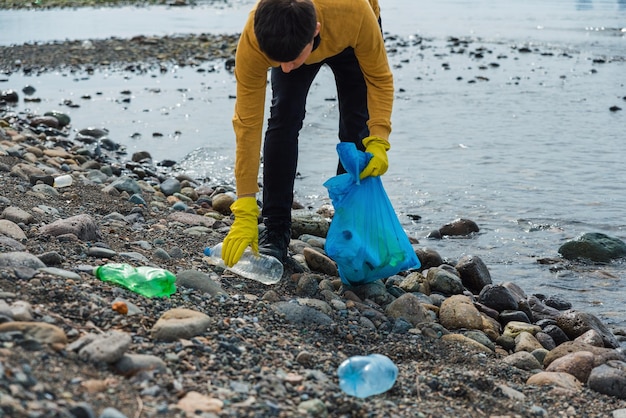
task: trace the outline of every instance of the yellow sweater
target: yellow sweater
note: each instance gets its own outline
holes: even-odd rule
[[[304,63],[313,64],[338,54],[348,47],[352,47],[359,62],[367,85],[367,104],[370,117],[368,127],[371,135],[387,139],[391,130],[391,116],[393,100],[393,78],[388,63],[384,43],[378,23],[379,13],[378,0],[313,0],[316,9],[317,19],[321,24],[320,33],[321,42]],[[254,8],[250,13],[239,40],[236,55],[235,75],[237,83],[237,92],[233,125],[236,138],[236,150],[235,177],[238,196],[259,192],[257,180],[259,171],[266,89],[268,76],[268,68],[277,67],[280,63],[270,60],[260,49],[254,33]]]

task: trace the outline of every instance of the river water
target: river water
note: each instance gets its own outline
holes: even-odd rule
[[[622,302],[626,286],[626,262],[556,271],[537,260],[558,256],[559,245],[586,232],[601,232],[626,241],[626,183],[624,142],[626,129],[626,1],[520,0],[450,0],[428,1],[382,0],[383,26],[387,35],[396,85],[389,169],[382,181],[408,234],[452,261],[468,253],[483,258],[495,282],[514,281],[529,293],[556,294],[572,302],[575,308],[592,312],[613,326],[626,327],[626,308]],[[0,87],[19,90],[26,85],[34,86],[42,103],[22,103],[18,109],[44,112],[55,108],[70,114],[76,130],[91,126],[109,128],[112,139],[127,146],[129,153],[147,149],[156,160],[175,159],[192,175],[233,182],[234,139],[230,122],[236,83],[221,62],[203,64],[201,72],[194,68],[174,68],[168,73],[131,74],[105,71],[88,74],[51,73],[38,76],[7,75]],[[57,40],[193,33],[239,33],[252,0],[233,2],[206,2],[194,7],[157,7],[27,11],[0,11],[0,46]],[[336,163],[335,145],[338,115],[331,73],[323,69],[311,90],[304,127],[301,134],[296,200],[314,209],[329,201],[322,183],[333,174]],[[477,221],[482,232],[469,239],[428,240],[427,233],[459,217]],[[467,39],[469,43],[453,46],[448,37]],[[77,108],[62,107],[64,99],[81,105]]]

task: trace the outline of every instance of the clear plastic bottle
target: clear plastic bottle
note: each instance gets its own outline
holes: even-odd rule
[[[221,257],[222,242],[212,247],[208,247],[204,250],[204,254],[210,258],[214,264],[219,266],[245,278],[257,281],[267,285],[276,284],[281,280],[283,273],[283,266],[281,262],[274,257],[262,254],[256,255],[247,247],[239,261],[233,267],[227,267]]]
[[[398,369],[391,359],[381,354],[372,354],[365,356],[353,356],[344,361],[338,368],[337,372],[339,379],[340,388],[349,395],[362,398],[383,393],[392,388],[397,378]]]
[[[54,177],[53,187],[57,188],[61,188],[71,186],[73,181],[72,176],[68,174],[64,175],[62,175],[55,178]]]
[[[176,291],[176,276],[168,270],[154,267],[142,266],[136,268],[128,264],[122,263],[111,263],[95,267],[92,274],[103,281],[111,282],[119,285],[134,292],[150,298],[155,297],[168,297]]]

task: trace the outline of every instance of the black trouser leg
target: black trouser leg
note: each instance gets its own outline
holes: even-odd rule
[[[270,110],[270,115],[264,143],[263,164],[263,205],[262,214],[268,227],[275,225],[290,224],[294,182],[296,173],[298,156],[298,138],[305,115],[306,99],[312,82],[319,70],[322,64],[304,65],[299,68],[285,74],[279,66],[271,69],[272,100]]]
[[[337,91],[339,107],[339,139],[343,142],[354,142],[359,150],[364,150],[362,139],[369,135],[367,124],[369,117],[367,106],[367,90],[364,78],[356,57],[352,48],[348,48],[339,54],[315,65],[306,65],[285,74],[280,67],[271,69],[272,101],[264,145],[263,166],[263,218],[268,227],[290,224],[291,218],[291,209],[293,201],[293,190],[298,158],[298,138],[305,115],[306,99],[312,82],[323,64],[329,65],[334,75]],[[346,172],[339,162],[337,174]]]
[[[341,142],[351,142],[355,143],[358,149],[363,151],[364,147],[361,140],[369,135],[369,130],[367,124],[369,117],[367,106],[367,89],[364,78],[356,57],[352,48],[348,48],[341,53],[326,60],[334,75],[337,89],[339,109],[339,138]],[[346,173],[340,162],[338,165],[337,174]]]

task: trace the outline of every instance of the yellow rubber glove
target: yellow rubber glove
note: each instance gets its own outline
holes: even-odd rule
[[[390,145],[388,141],[382,138],[374,136],[370,136],[362,140],[364,146],[366,147],[365,151],[371,153],[373,156],[366,167],[360,172],[360,180],[370,176],[379,176],[384,174],[388,168],[388,161],[387,152],[390,148]]]
[[[229,232],[223,242],[221,254],[226,266],[231,267],[238,262],[247,247],[251,245],[253,253],[258,254],[258,223],[259,209],[255,197],[243,197],[237,199],[230,208],[235,217],[234,221]]]

